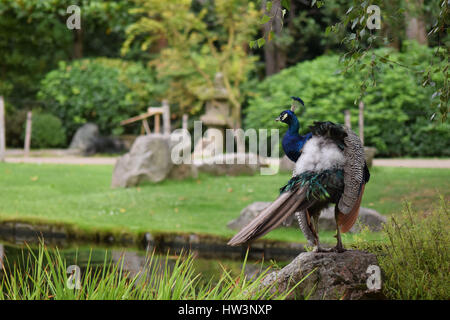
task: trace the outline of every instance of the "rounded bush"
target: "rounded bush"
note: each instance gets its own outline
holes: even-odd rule
[[[364,114],[364,129],[365,145],[377,147],[377,155],[386,156],[450,156],[450,125],[428,121],[432,113],[431,102],[434,89],[421,86],[421,78],[410,69],[397,66],[392,68],[387,64],[378,65],[379,69],[376,73],[376,86],[369,86],[363,100],[365,105]],[[286,131],[285,126],[281,126],[273,120],[283,110],[290,107],[291,96],[299,96],[305,101],[305,112],[298,111],[302,132],[306,132],[313,121],[329,121],[344,123],[344,110],[350,109],[352,128],[358,133],[358,105],[353,104],[358,95],[365,73],[353,72],[343,74],[336,71],[341,68],[338,55],[326,55],[313,60],[300,63],[266,79],[257,85],[245,111],[244,125],[248,128],[279,128]],[[389,60],[410,66],[417,70],[425,68],[433,58],[433,50],[419,45],[410,44],[403,52],[391,52],[387,48],[374,51],[379,57],[390,53]],[[433,79],[437,82],[443,79]]]
[[[63,128],[61,120],[51,114],[45,113],[33,113],[32,118],[32,124],[31,147],[34,148],[47,148],[64,147],[66,144],[66,138],[65,129]]]

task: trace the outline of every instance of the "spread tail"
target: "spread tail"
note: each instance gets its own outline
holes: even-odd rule
[[[231,239],[227,244],[231,246],[236,246],[250,241],[260,237],[266,234],[280,225],[285,220],[296,211],[309,207],[312,203],[309,201],[305,201],[306,195],[307,185],[283,193],[270,205],[256,217],[246,226]]]

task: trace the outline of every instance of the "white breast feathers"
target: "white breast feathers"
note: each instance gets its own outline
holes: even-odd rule
[[[319,172],[328,169],[343,168],[345,161],[344,155],[334,142],[323,137],[313,137],[303,146],[301,157],[297,160],[293,175],[294,176],[306,171],[310,171]]]

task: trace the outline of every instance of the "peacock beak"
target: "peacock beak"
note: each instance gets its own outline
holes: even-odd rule
[[[279,115],[276,119],[275,117],[275,121],[281,121],[281,119]]]

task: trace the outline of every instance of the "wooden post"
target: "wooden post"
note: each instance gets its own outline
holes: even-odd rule
[[[151,132],[147,119],[143,119],[142,121],[142,125],[145,130],[145,131],[147,135],[151,134]]]
[[[6,147],[5,138],[5,112],[3,96],[0,96],[0,162],[3,162],[5,159],[5,151]]]
[[[25,142],[24,148],[25,153],[25,157],[27,157],[29,156],[31,141],[32,122],[32,112],[28,110],[27,115],[26,125]]]
[[[170,135],[171,131],[170,122],[170,109],[169,104],[167,100],[163,100],[162,102],[163,114],[163,130],[164,135]]]
[[[182,119],[182,127],[183,131],[187,131],[188,129],[188,114],[183,114]]]
[[[359,134],[362,145],[364,146],[364,105],[363,101],[360,101],[359,106]]]
[[[155,117],[154,129],[155,133],[160,133],[160,114],[156,114]]]
[[[345,110],[345,126],[349,128],[350,130],[351,128],[351,117],[350,110],[346,109],[348,110]]]

